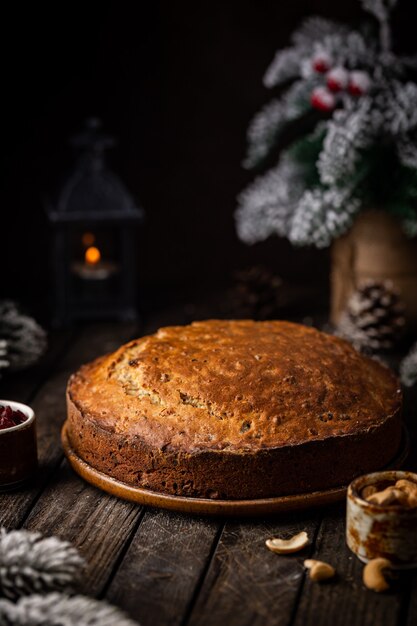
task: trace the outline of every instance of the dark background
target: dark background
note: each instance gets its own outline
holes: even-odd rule
[[[119,144],[108,160],[147,213],[147,222],[138,241],[138,263],[143,301],[148,307],[228,285],[234,270],[258,263],[266,264],[290,282],[314,283],[321,293],[328,287],[328,252],[292,249],[287,241],[275,239],[248,248],[236,238],[233,215],[237,194],[253,177],[240,166],[245,150],[245,132],[251,117],[271,95],[262,85],[262,77],[277,48],[285,46],[294,27],[307,15],[318,14],[353,22],[362,16],[359,2],[261,0],[218,2],[108,2],[10,3],[2,11],[2,142],[1,227],[2,273],[1,296],[12,296],[35,311],[44,311],[48,287],[49,230],[41,201],[72,163],[67,138],[80,129],[86,116],[101,116],[106,130],[118,136]],[[410,15],[412,0],[402,0],[395,12],[395,43],[403,50],[415,50],[415,27]]]

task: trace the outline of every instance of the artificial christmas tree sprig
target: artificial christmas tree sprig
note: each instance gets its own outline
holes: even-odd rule
[[[374,17],[373,23],[358,30],[318,17],[310,18],[293,34],[291,46],[277,53],[264,77],[264,86],[284,90],[256,115],[248,131],[248,152],[244,165],[249,168],[260,168],[273,153],[285,131],[301,121],[311,129],[307,134],[283,150],[277,165],[256,179],[240,196],[236,216],[238,233],[243,242],[254,243],[274,234],[288,237],[293,244],[325,247],[349,229],[359,211],[371,207],[381,208],[397,216],[407,234],[414,237],[417,233],[417,86],[409,76],[417,66],[416,59],[394,54],[391,45],[390,14],[397,0],[361,0],[363,8]]]
[[[13,600],[32,593],[42,593],[48,591],[66,591],[74,589],[81,578],[85,562],[74,547],[70,543],[54,537],[43,538],[39,533],[22,530],[14,530],[7,532],[5,528],[0,528],[0,597],[5,597]]]
[[[86,562],[71,544],[56,537],[43,537],[38,533],[25,530],[12,530],[8,532],[4,528],[0,528],[0,626],[113,626],[137,626],[136,622],[132,621],[119,609],[104,602],[79,595],[70,595],[81,581]]]
[[[71,596],[59,593],[51,593],[46,595],[35,594],[22,598],[15,604],[7,600],[0,599],[0,626],[138,626],[137,622],[130,619],[119,609],[105,602],[79,595]]]
[[[401,381],[406,387],[411,387],[417,383],[417,343],[415,343],[401,363],[400,367],[400,371]]]
[[[15,302],[8,300],[0,300],[0,377],[2,368],[14,371],[20,371],[35,364],[45,351],[47,346],[47,337],[46,333],[40,325],[31,317],[22,313],[19,307]]]

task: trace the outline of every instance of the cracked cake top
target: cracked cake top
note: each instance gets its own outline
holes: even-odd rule
[[[397,380],[389,370],[373,360],[361,356],[345,341],[301,325],[279,321],[260,322],[209,320],[188,325],[163,328],[156,333],[128,343],[115,352],[84,366],[71,378],[68,389],[70,397],[85,417],[96,422],[102,428],[128,436],[149,441],[160,448],[184,449],[190,452],[203,449],[240,451],[265,449],[346,435],[373,428],[401,409],[401,393]]]

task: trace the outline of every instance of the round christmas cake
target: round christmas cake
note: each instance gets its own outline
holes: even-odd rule
[[[92,467],[130,485],[182,496],[228,499],[251,499],[309,492],[346,484],[357,475],[382,468],[394,457],[400,445],[402,399],[398,381],[389,370],[375,361],[362,356],[343,340],[301,325],[279,321],[258,322],[209,320],[184,326],[162,328],[155,334],[128,343],[115,352],[84,366],[70,378],[68,386],[68,435],[74,451]]]

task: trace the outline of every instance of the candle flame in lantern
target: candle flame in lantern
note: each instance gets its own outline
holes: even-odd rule
[[[85,255],[85,260],[88,265],[95,265],[99,262],[101,258],[101,254],[99,249],[97,247],[91,246],[86,250]]]

